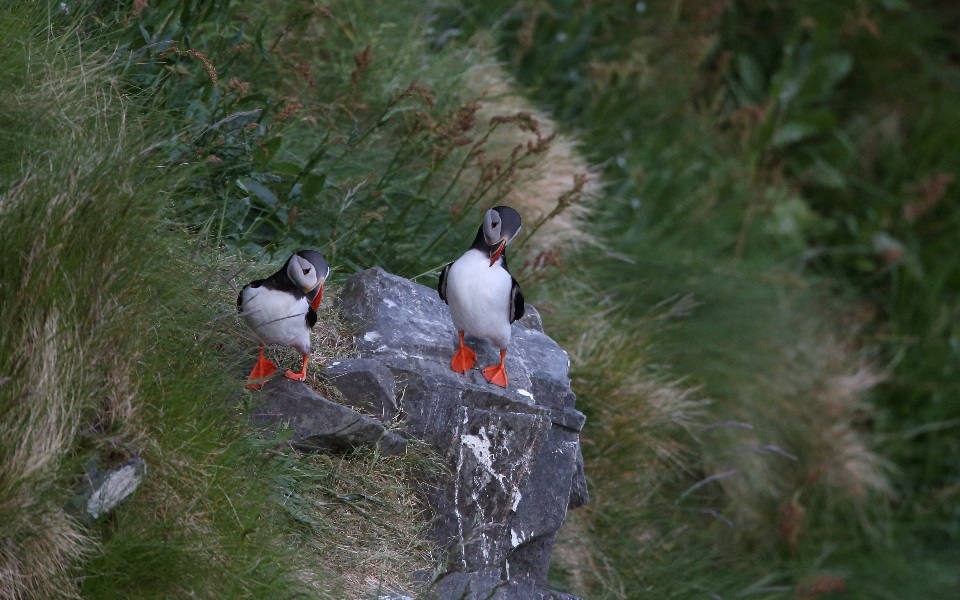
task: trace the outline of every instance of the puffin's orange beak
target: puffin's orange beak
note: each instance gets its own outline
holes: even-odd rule
[[[310,308],[315,311],[317,311],[320,305],[322,300],[323,290],[323,284],[321,284],[318,289],[315,297],[310,303]]]
[[[491,256],[490,262],[489,266],[492,267],[497,261],[501,255],[503,251],[506,244],[506,240],[502,240],[499,244],[494,252]]]

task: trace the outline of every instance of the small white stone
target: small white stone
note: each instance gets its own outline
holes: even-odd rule
[[[380,334],[378,332],[372,331],[367,333],[364,336],[364,340],[368,342],[373,342],[379,339],[380,338]]]
[[[140,484],[143,476],[139,474],[135,465],[127,465],[108,476],[101,486],[91,495],[87,505],[87,513],[91,518],[96,519],[101,515],[111,510],[117,505],[134,493]]]

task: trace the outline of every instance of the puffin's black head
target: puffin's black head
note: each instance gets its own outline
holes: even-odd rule
[[[315,310],[319,306],[322,295],[322,286],[330,271],[329,265],[320,253],[312,250],[301,250],[291,256],[287,261],[286,270],[287,276],[311,298],[311,307]]]
[[[505,247],[517,234],[521,227],[521,218],[519,213],[513,208],[506,206],[497,206],[487,211],[484,217],[484,221],[478,233],[478,241],[481,235],[486,244],[486,249],[490,258],[490,266],[494,265],[503,252]]]

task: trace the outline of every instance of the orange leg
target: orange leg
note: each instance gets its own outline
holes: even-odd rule
[[[263,379],[271,376],[277,369],[275,364],[264,356],[264,346],[261,344],[259,348],[259,352],[257,360],[251,372],[248,377],[248,383],[246,387],[249,389],[260,389],[264,383]]]
[[[309,355],[303,355],[303,362],[301,371],[299,373],[289,370],[285,373],[285,376],[296,381],[304,381],[306,377]]]
[[[505,370],[506,348],[499,351],[501,359],[499,365],[491,366],[483,369],[482,373],[485,379],[491,383],[506,388],[508,383]]]
[[[458,373],[464,373],[475,365],[476,361],[476,356],[475,352],[465,345],[464,338],[464,331],[459,331],[459,340],[460,344],[451,361],[451,369]]]

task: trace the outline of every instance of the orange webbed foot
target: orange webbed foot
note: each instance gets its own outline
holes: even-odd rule
[[[458,349],[451,360],[451,369],[456,372],[462,374],[472,368],[476,362],[476,353],[465,346]]]
[[[290,379],[297,381],[304,381],[306,377],[306,372],[295,372],[291,370],[286,370],[285,376]]]
[[[506,350],[500,350],[501,359],[500,363],[483,369],[482,374],[487,381],[498,386],[506,388],[508,384],[505,367]]]
[[[498,386],[506,388],[508,383],[506,373],[504,367],[501,365],[495,365],[483,369],[482,374],[487,381]]]
[[[276,372],[277,368],[275,364],[264,356],[262,345],[256,362],[248,377],[248,384],[245,386],[249,389],[260,389],[265,383],[263,380],[271,376]]]
[[[452,370],[460,374],[464,373],[475,365],[476,361],[476,353],[471,349],[465,345],[464,338],[464,332],[459,332],[460,344],[451,361],[450,365]]]
[[[304,381],[306,378],[308,359],[309,361],[309,355],[303,355],[303,361],[302,368],[300,372],[295,372],[291,370],[286,371],[285,375],[286,377],[295,381]]]

